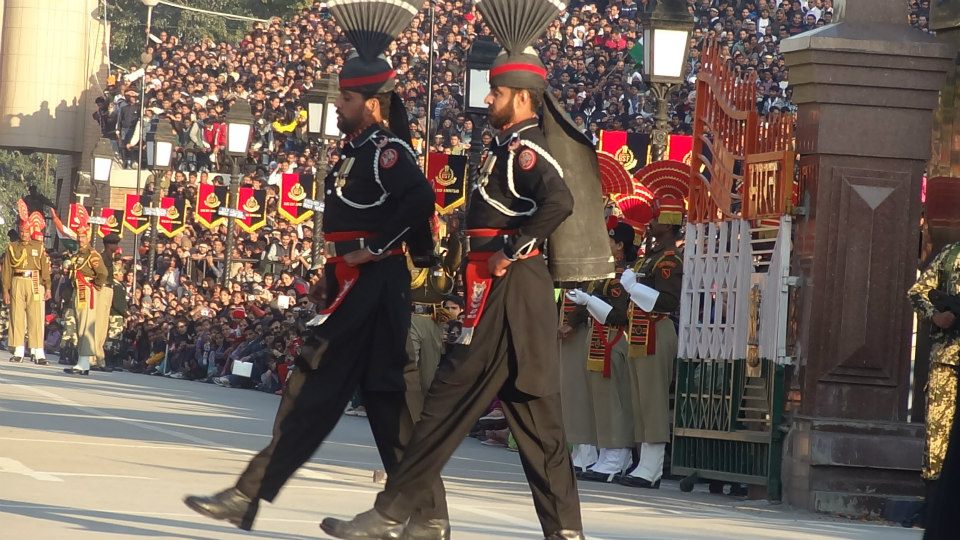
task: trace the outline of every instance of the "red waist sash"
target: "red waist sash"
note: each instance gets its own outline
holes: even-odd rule
[[[338,284],[338,294],[327,307],[319,312],[314,325],[323,324],[342,304],[359,279],[361,267],[345,264],[343,255],[327,258],[327,263],[334,265],[335,278]],[[364,232],[337,232],[325,234],[325,240],[331,242],[344,242],[375,237],[372,233]],[[396,248],[385,252],[379,257],[386,257],[404,254],[403,248]]]

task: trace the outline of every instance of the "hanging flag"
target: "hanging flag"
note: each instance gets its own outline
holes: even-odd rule
[[[219,209],[228,207],[228,186],[218,186],[211,184],[200,184],[198,191],[194,214],[196,222],[209,229],[213,229],[223,224],[226,218],[219,215]]]
[[[283,218],[295,225],[305,222],[313,217],[313,211],[306,208],[305,201],[314,197],[314,177],[310,175],[288,174],[283,174],[281,180],[280,193],[278,211]]]
[[[266,190],[258,190],[248,187],[239,187],[237,206],[235,208],[244,212],[245,218],[236,220],[237,225],[245,232],[250,233],[262,228],[267,223],[266,208]]]
[[[182,233],[186,227],[186,199],[176,199],[172,197],[161,197],[160,207],[164,213],[158,218],[158,227],[161,232],[170,239]]]
[[[150,197],[146,195],[128,194],[126,197],[126,201],[123,218],[123,222],[126,228],[135,234],[141,234],[149,228],[150,224],[150,219],[146,214],[145,210],[150,204]]]
[[[429,155],[429,169],[427,175],[435,191],[435,204],[437,212],[443,215],[449,214],[454,210],[464,204],[466,200],[466,184],[468,164],[467,156],[457,156],[434,152]]]
[[[122,238],[123,234],[124,210],[109,208],[102,208],[99,216],[104,219],[104,223],[98,226],[98,235],[102,238],[112,233],[118,234]]]
[[[632,174],[644,167],[648,161],[650,149],[650,136],[645,134],[629,133],[625,131],[619,131],[601,130],[599,140],[599,146],[598,150],[614,156],[628,172]]]
[[[666,159],[669,160],[681,162],[687,165],[692,165],[693,139],[692,135],[675,135],[671,134],[668,139],[668,150],[666,154]]]

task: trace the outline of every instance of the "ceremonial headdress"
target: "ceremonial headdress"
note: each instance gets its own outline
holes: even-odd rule
[[[547,71],[538,54],[531,46],[532,42],[542,34],[547,27],[567,6],[567,0],[477,0],[477,6],[483,16],[484,20],[505,50],[498,56],[490,70],[490,85],[497,86],[545,90],[547,86]]]
[[[391,43],[410,23],[419,11],[422,2],[411,0],[330,0],[327,5],[355,49],[355,54],[345,61],[339,76],[340,89],[359,93],[368,98],[384,93],[393,92],[389,114],[390,131],[409,143],[410,136],[406,110],[402,100],[394,91],[397,83],[396,72],[384,53]]]
[[[21,230],[27,232],[31,239],[36,240],[43,238],[46,222],[42,213],[35,211],[31,213],[23,199],[19,199],[16,204],[19,218],[19,225]]]
[[[70,206],[70,215],[68,227],[76,233],[77,237],[89,236],[91,233],[91,228],[89,222],[90,217],[86,209],[82,204],[72,203]]]

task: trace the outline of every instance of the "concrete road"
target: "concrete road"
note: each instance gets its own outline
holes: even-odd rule
[[[210,493],[232,485],[251,455],[267,444],[278,397],[253,391],[221,388],[213,385],[126,373],[95,374],[87,379],[63,374],[58,366],[9,365],[6,354],[0,354],[0,539],[21,540],[125,539],[144,538],[205,540],[212,539],[269,538],[284,540],[326,538],[317,526],[323,515],[351,516],[370,507],[379,486],[372,482],[372,471],[380,467],[365,418],[345,417],[314,459],[287,485],[273,505],[265,504],[251,534],[199,516],[182,505],[183,494]],[[783,506],[703,493],[681,494],[675,482],[665,482],[659,492],[588,483],[580,484],[586,530],[591,540],[678,539],[763,539],[796,540],[830,539],[917,540],[921,532],[882,525],[832,519],[792,510]],[[517,455],[467,439],[444,472],[456,540],[531,539],[542,538]]]

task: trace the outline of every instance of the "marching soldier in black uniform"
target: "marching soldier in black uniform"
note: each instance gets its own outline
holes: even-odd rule
[[[429,487],[492,399],[499,394],[511,431],[515,437],[544,535],[551,540],[583,538],[578,495],[563,430],[560,396],[560,367],[556,342],[558,322],[551,276],[541,251],[545,240],[572,212],[574,200],[564,178],[564,171],[548,148],[537,114],[546,91],[546,69],[528,46],[558,14],[556,0],[480,0],[478,7],[508,53],[499,56],[490,72],[491,91],[487,98],[491,124],[501,132],[488,149],[466,218],[469,239],[466,272],[467,309],[460,345],[455,346],[439,369],[401,464],[388,478],[385,490],[378,495],[375,508],[347,521],[328,518],[320,525],[326,533],[339,538],[395,538],[410,516],[429,502]],[[583,147],[586,159],[597,158],[589,143],[568,138],[572,147]],[[593,217],[601,235],[605,235],[601,214]],[[553,151],[575,153],[575,148],[560,148]],[[551,102],[550,114],[562,115]],[[612,262],[604,274],[612,275]]]
[[[310,458],[336,424],[357,387],[362,389],[370,425],[386,471],[392,476],[414,423],[404,399],[405,342],[410,324],[410,279],[402,245],[406,241],[415,260],[432,252],[431,241],[415,233],[428,232],[435,197],[410,148],[405,109],[394,91],[395,71],[380,54],[419,11],[420,1],[369,1],[332,0],[328,4],[358,52],[344,64],[340,77],[341,94],[337,101],[338,126],[348,138],[337,168],[324,180],[325,206],[324,232],[327,242],[326,307],[310,324],[295,373],[289,381],[277,413],[271,443],[252,460],[234,487],[209,497],[190,496],[184,500],[189,507],[211,518],[227,520],[243,529],[251,529],[260,499],[272,501],[293,473]],[[438,475],[424,487],[419,510],[408,527],[409,538],[439,540],[449,537],[444,492]]]

